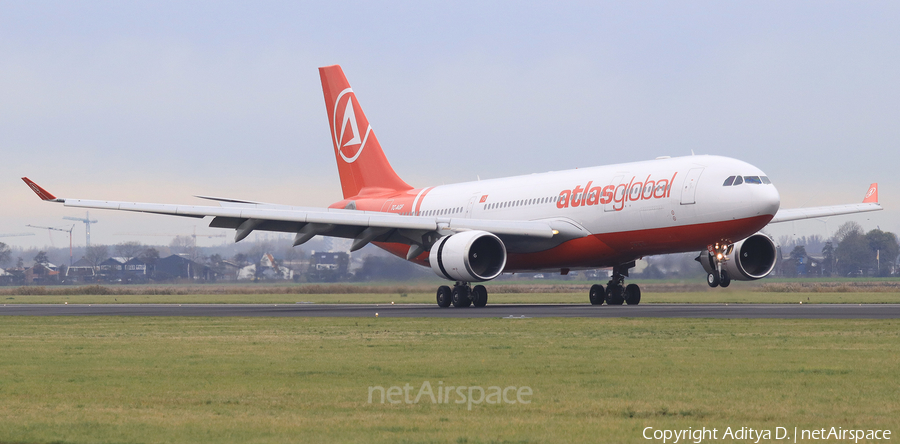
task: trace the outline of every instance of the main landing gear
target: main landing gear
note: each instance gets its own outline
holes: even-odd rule
[[[451,290],[450,286],[440,286],[437,291],[436,298],[438,306],[444,308],[448,307],[452,304],[455,308],[463,308],[471,305],[477,308],[484,307],[488,299],[488,294],[486,288],[482,285],[477,285],[470,288],[469,283],[457,281]]]
[[[724,268],[725,264],[728,259],[728,255],[732,252],[735,244],[716,243],[708,247],[709,254],[708,259],[710,262],[710,268],[714,270],[708,274],[707,279],[708,286],[714,287],[720,286],[724,288],[730,286],[731,279],[728,273]]]
[[[626,302],[629,305],[637,305],[640,303],[641,293],[639,286],[635,284],[624,285],[624,278],[628,276],[628,270],[636,265],[634,261],[613,267],[613,274],[604,292],[604,287],[597,283],[590,288],[589,299],[592,305],[601,305],[605,301],[607,305],[621,305]]]

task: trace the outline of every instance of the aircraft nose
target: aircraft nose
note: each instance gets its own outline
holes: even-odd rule
[[[757,214],[765,214],[774,215],[778,210],[780,206],[780,196],[774,185],[768,184],[760,186],[755,186],[753,194],[753,204],[757,211]]]

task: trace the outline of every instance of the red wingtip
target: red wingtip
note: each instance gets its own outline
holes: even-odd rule
[[[45,201],[52,200],[56,200],[56,197],[26,177],[21,178],[41,199]]]
[[[870,186],[862,203],[878,203],[878,188],[877,183],[870,184]]]

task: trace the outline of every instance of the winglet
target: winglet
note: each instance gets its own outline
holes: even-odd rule
[[[26,177],[21,178],[42,200],[47,201],[57,201],[57,198],[55,196],[44,189],[31,180]]]
[[[862,203],[878,203],[878,188],[877,183],[870,184],[870,186]]]

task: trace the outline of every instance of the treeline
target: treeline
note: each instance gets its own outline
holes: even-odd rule
[[[795,242],[787,243],[783,242],[779,267],[780,274],[786,277],[813,277],[817,276],[832,277],[858,277],[862,276],[883,277],[898,275],[897,259],[900,254],[900,244],[896,235],[876,228],[865,233],[859,224],[851,221],[842,225],[831,239],[823,241],[820,237],[800,238]]]

